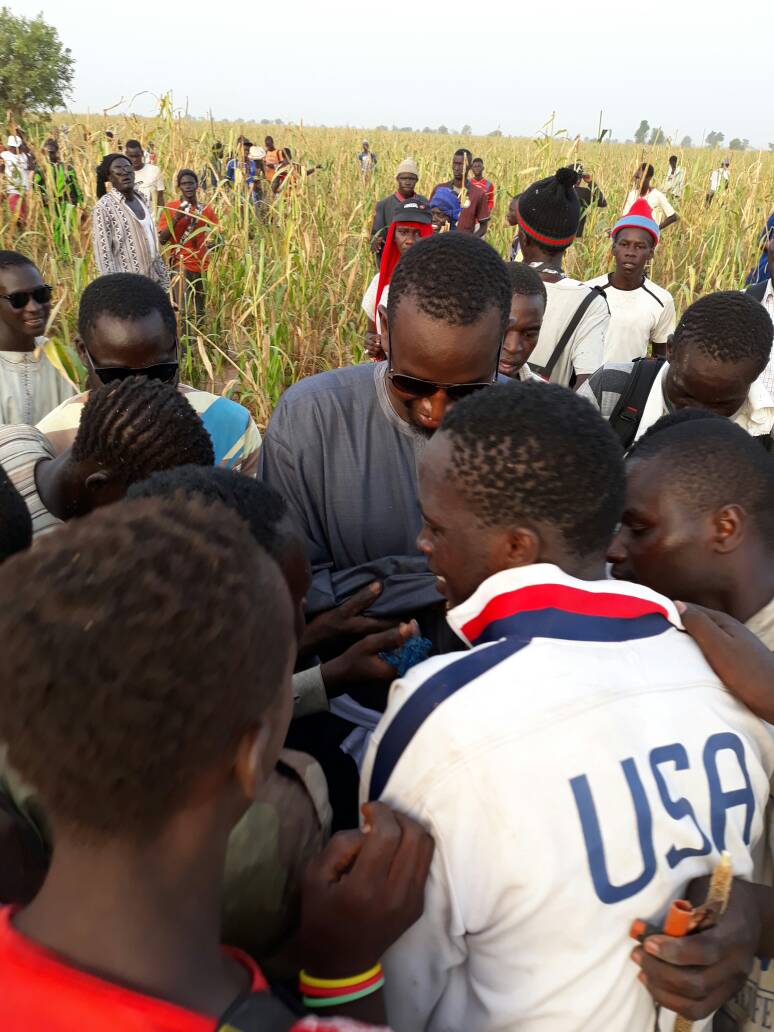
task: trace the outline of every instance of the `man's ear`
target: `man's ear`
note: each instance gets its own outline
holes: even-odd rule
[[[85,345],[82,338],[79,334],[76,334],[73,341],[78,358],[88,371],[91,369]]]
[[[729,505],[722,508],[713,514],[712,521],[714,534],[713,538],[714,552],[721,554],[727,554],[736,550],[744,540],[748,515],[740,505]]]
[[[541,561],[542,543],[537,533],[532,528],[518,527],[508,531],[505,543],[505,553],[504,557],[506,568],[513,568],[525,566]]]
[[[390,332],[388,310],[386,305],[380,303],[378,310],[381,323],[381,328],[380,332],[382,347],[389,361],[389,334]]]
[[[126,494],[127,484],[120,476],[113,474],[110,470],[100,469],[86,476],[84,484],[91,503],[91,509],[111,504],[124,498]]]
[[[233,767],[235,779],[242,795],[248,804],[254,801],[259,790],[266,780],[270,772],[266,768],[266,751],[271,739],[271,734],[267,723],[263,722],[255,725],[244,733],[237,746]]]

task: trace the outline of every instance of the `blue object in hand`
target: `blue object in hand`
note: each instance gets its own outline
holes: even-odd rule
[[[427,659],[432,648],[432,642],[424,637],[412,637],[399,648],[388,652],[380,652],[379,657],[395,668],[397,677],[403,677],[409,669]]]

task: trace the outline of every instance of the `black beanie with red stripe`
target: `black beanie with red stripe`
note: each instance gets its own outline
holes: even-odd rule
[[[580,204],[574,188],[579,180],[578,174],[574,168],[566,167],[557,170],[556,174],[533,183],[517,199],[517,215],[518,223],[528,236],[538,243],[551,248],[561,249],[571,245],[577,233],[580,216]]]

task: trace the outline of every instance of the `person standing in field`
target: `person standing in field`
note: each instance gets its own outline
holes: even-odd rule
[[[706,205],[709,206],[712,202],[716,194],[720,191],[727,191],[730,179],[730,159],[724,159],[721,163],[720,167],[712,171],[710,178],[710,184],[706,199]]]
[[[669,197],[673,197],[677,202],[682,199],[685,188],[686,171],[684,167],[680,166],[676,154],[669,157],[669,170],[664,181],[662,189],[664,194]]]
[[[44,334],[50,316],[52,291],[30,259],[16,251],[0,251],[0,424],[34,424],[55,407],[76,393],[75,388],[65,375],[55,351],[47,352],[47,341]]]
[[[647,201],[641,199],[636,201],[629,213],[618,221],[611,233],[614,271],[587,281],[587,286],[603,288],[612,317],[606,335],[604,362],[629,362],[647,356],[649,349],[654,356],[666,356],[667,341],[675,328],[676,318],[674,302],[670,293],[647,278],[647,268],[652,260],[661,235]]]
[[[357,159],[361,174],[367,178],[371,174],[378,162],[377,155],[370,150],[370,145],[368,140],[362,140],[362,151],[358,154]]]
[[[578,386],[602,365],[606,333],[610,319],[609,309],[603,293],[567,276],[563,269],[564,255],[576,236],[580,215],[580,204],[574,188],[579,180],[576,168],[567,167],[557,170],[556,174],[532,184],[516,199],[515,212],[519,230],[518,238],[524,261],[538,273],[546,288],[547,304],[538,342],[532,354],[531,368],[545,379],[566,386]]]
[[[487,202],[490,213],[493,210],[495,201],[495,186],[491,181],[484,177],[484,162],[482,158],[478,157],[473,159],[471,166],[471,173],[470,181],[472,185],[476,186],[484,192],[487,198]]]
[[[69,254],[70,237],[77,223],[76,212],[83,202],[83,194],[78,183],[74,168],[60,159],[58,141],[52,137],[45,141],[43,148],[47,161],[36,169],[33,178],[34,185],[51,216],[54,239],[58,252],[65,255]]]
[[[223,142],[217,141],[212,146],[210,156],[202,174],[202,181],[206,189],[214,191],[219,187],[224,178],[224,166],[223,162],[224,152]]]
[[[177,185],[182,199],[172,201],[161,210],[158,226],[159,240],[162,246],[170,243],[174,245],[170,264],[176,274],[176,281],[173,286],[179,308],[184,314],[186,319],[199,325],[203,324],[205,313],[205,291],[204,276],[210,260],[210,251],[215,244],[218,220],[212,205],[201,203],[198,198],[199,179],[192,169],[181,169],[177,175]]]
[[[123,154],[113,153],[104,158],[97,171],[97,202],[93,214],[93,253],[99,275],[120,272],[125,272],[147,276],[165,289],[169,289],[169,272],[160,254],[157,232],[151,212],[140,195],[134,191],[134,169],[129,159]],[[111,187],[110,192],[106,189],[108,182]]]
[[[454,231],[461,212],[461,203],[456,192],[446,187],[439,187],[434,191],[429,204],[434,232],[439,233]]]
[[[265,150],[265,154],[263,159],[264,175],[268,183],[271,182],[281,159],[279,150],[276,146],[272,136],[266,136],[264,144]]]
[[[652,186],[652,180],[655,173],[654,166],[643,162],[634,174],[633,181],[633,186],[628,195],[624,206],[623,215],[628,214],[635,202],[642,197],[646,200],[653,212],[653,216],[661,231],[678,221],[679,217],[669,201],[661,191]]]
[[[512,288],[510,323],[504,336],[499,365],[500,374],[516,380],[542,379],[530,370],[527,361],[537,344],[546,308],[547,296],[545,285],[536,271],[523,262],[508,262],[507,268]]]
[[[19,227],[23,227],[27,216],[27,202],[26,197],[31,181],[31,160],[30,153],[21,135],[10,135],[7,139],[6,149],[0,155],[0,170],[3,176],[3,185],[7,205],[15,222]]]
[[[747,287],[746,293],[762,304],[774,323],[774,213],[769,219],[761,237],[763,252],[758,266],[747,280],[751,285]],[[768,363],[761,376],[761,383],[774,398],[774,349],[772,354]]]
[[[433,233],[432,220],[429,210],[415,200],[405,202],[393,218],[382,255],[380,269],[373,278],[363,298],[362,305],[368,319],[365,340],[365,349],[372,361],[382,361],[386,356],[382,346],[380,307],[387,304],[390,280],[398,262],[413,244]]]
[[[480,237],[485,236],[489,225],[490,211],[486,193],[471,182],[469,176],[472,160],[472,153],[465,148],[456,150],[453,156],[452,167],[453,176],[451,180],[436,185],[433,194],[440,188],[447,188],[456,193],[461,205],[461,211],[455,227],[457,231],[472,233]]]
[[[427,199],[415,191],[419,176],[418,166],[414,160],[409,157],[400,162],[396,170],[397,190],[393,193],[377,202],[374,219],[371,228],[371,249],[379,263],[388,230],[396,214],[405,202],[411,201],[421,205],[428,205]]]
[[[593,206],[602,209],[607,208],[607,202],[601,189],[594,181],[591,174],[578,165],[576,169],[580,177],[580,181],[574,188],[580,204],[580,214],[577,237],[582,239],[589,211]]]
[[[135,192],[140,194],[148,208],[153,212],[159,207],[163,207],[165,186],[162,174],[157,165],[147,162],[142,144],[137,140],[132,139],[127,141],[123,152],[129,159],[134,170],[135,180]]]

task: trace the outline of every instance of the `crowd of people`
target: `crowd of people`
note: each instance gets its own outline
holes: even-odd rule
[[[139,140],[106,150],[93,219],[97,276],[79,296],[77,355],[86,372],[85,390],[71,380],[46,334],[56,291],[21,251],[0,251],[0,730],[0,1027],[4,1030],[159,1032],[532,1030],[634,1032],[673,1028],[674,1013],[720,1031],[766,1029],[774,990],[774,891],[770,791],[774,768],[774,232],[769,224],[748,290],[706,294],[678,315],[672,295],[648,276],[663,231],[676,222],[687,175],[675,157],[659,190],[652,165],[638,165],[625,209],[610,228],[610,267],[586,282],[567,275],[571,250],[592,210],[609,204],[590,172],[573,165],[531,184],[507,205],[516,236],[506,260],[484,238],[500,191],[469,150],[453,154],[450,179],[421,195],[417,163],[407,157],[396,169],[396,191],[377,202],[370,238],[376,268],[363,300],[366,360],[299,380],[283,393],[262,436],[245,406],[180,382],[180,326],[202,314],[201,274],[217,241],[217,213],[198,191],[228,181],[250,201],[308,171],[268,137],[262,149],[244,138],[228,163],[217,146],[205,171],[177,171],[178,200],[165,198],[165,179]],[[701,907],[721,857],[734,876],[723,902]],[[673,937],[665,919],[678,899],[694,934]],[[65,165],[56,179],[77,211],[78,186]],[[379,162],[364,140],[357,166],[369,178]],[[171,248],[176,294],[161,248]]]

